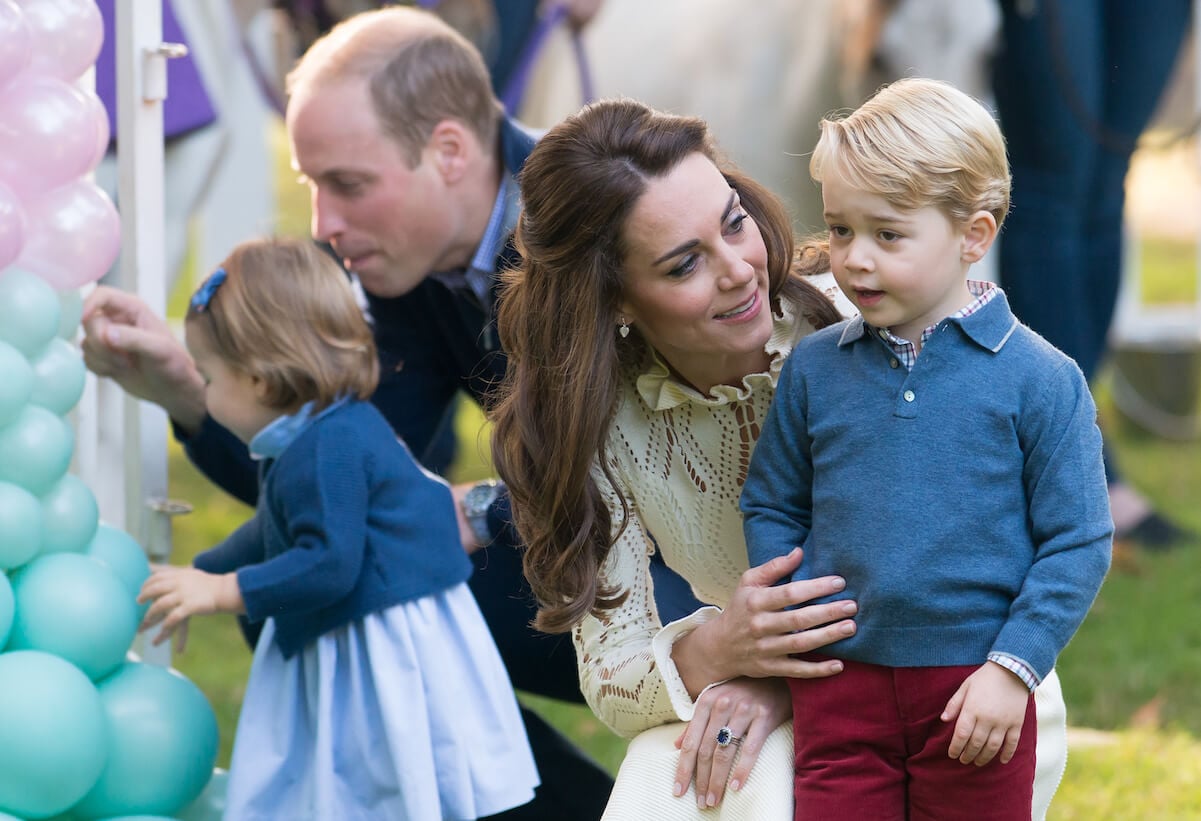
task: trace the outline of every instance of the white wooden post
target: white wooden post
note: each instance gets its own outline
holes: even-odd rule
[[[162,105],[167,93],[166,59],[187,53],[181,45],[162,43],[162,16],[160,0],[118,0],[116,7],[116,33],[119,197],[122,231],[121,257],[117,287],[136,294],[159,316],[165,315],[167,278],[165,273],[163,163],[164,146]],[[109,433],[101,444],[120,448],[117,454],[110,450],[105,462],[112,470],[119,466],[123,505],[121,526],[143,545],[154,563],[168,560],[171,544],[171,523],[167,507],[167,416],[159,407],[122,394],[119,436],[113,418],[101,406],[101,424]],[[155,647],[144,640],[140,649],[145,662],[170,665],[170,645]]]

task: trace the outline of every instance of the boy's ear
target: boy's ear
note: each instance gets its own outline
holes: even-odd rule
[[[965,223],[962,236],[961,257],[962,261],[969,264],[974,264],[984,257],[997,237],[998,229],[995,217],[989,211],[981,210],[971,215]]]
[[[451,184],[461,179],[466,171],[475,142],[474,137],[462,123],[452,119],[444,119],[434,127],[424,149],[425,161],[431,162],[447,184]]]

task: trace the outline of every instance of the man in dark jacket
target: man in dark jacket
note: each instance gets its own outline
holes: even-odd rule
[[[445,467],[438,446],[460,388],[482,403],[506,365],[496,337],[493,304],[498,272],[512,257],[511,234],[520,203],[515,177],[535,138],[505,116],[491,89],[489,74],[477,50],[435,16],[404,6],[353,16],[312,45],[289,77],[287,123],[294,164],[311,191],[313,238],[328,245],[361,286],[382,362],[380,385],[372,400],[426,466]],[[163,406],[190,458],[211,480],[250,504],[258,493],[254,469],[244,445],[205,414],[203,380],[165,323],[132,295],[101,286],[88,299],[84,313],[84,359],[96,374],[113,377],[130,393]],[[502,486],[457,487],[462,538],[476,565],[471,584],[516,688],[579,703],[574,651],[569,638],[539,635],[528,626],[535,606],[523,578]],[[530,710],[522,710],[542,781],[534,802],[500,817],[519,819],[587,819],[600,817],[612,783],[608,775]]]

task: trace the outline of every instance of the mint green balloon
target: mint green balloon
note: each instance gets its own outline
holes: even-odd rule
[[[61,312],[57,336],[62,339],[69,341],[74,341],[77,335],[81,321],[84,301],[81,290],[75,290],[58,292]]]
[[[0,572],[0,648],[4,647],[7,642],[15,614],[15,604],[13,591],[6,575]]]
[[[57,293],[50,285],[41,278],[20,268],[10,267],[0,274],[0,340],[7,342],[29,357],[36,355],[58,332],[62,311]]]
[[[16,612],[9,640],[9,649],[35,649],[55,654],[75,664],[92,680],[97,681],[124,663],[125,653],[134,639],[138,625],[134,597],[110,568],[93,557],[75,553],[57,553],[38,557],[11,575]]]
[[[38,650],[0,653],[0,775],[0,809],[18,817],[42,818],[63,812],[78,802],[97,781],[108,757],[109,742],[108,727],[99,692],[86,675],[68,661]]]
[[[30,401],[34,387],[35,381],[33,369],[25,355],[8,343],[0,341],[0,427],[8,424],[17,417],[26,404]]]
[[[189,805],[178,812],[178,821],[222,821],[225,814],[228,774],[227,770],[216,768],[201,794]]]
[[[143,663],[126,663],[97,685],[109,724],[110,741],[108,761],[97,782],[72,812],[90,818],[145,814],[172,816],[199,796],[211,778],[218,750],[218,725],[208,700],[195,684],[175,671]]]
[[[39,499],[22,487],[6,482],[0,482],[0,570],[17,568],[31,560],[40,551],[44,536],[44,518],[42,505]]]
[[[146,553],[140,544],[129,533],[101,521],[97,527],[94,535],[85,549],[86,554],[108,565],[125,585],[135,599],[140,591],[142,584],[151,574],[150,564]],[[137,606],[139,622],[150,606],[150,601]]]
[[[96,533],[99,522],[99,510],[95,496],[83,480],[73,474],[67,473],[41,499],[45,529],[42,553],[65,552],[84,552]]]
[[[51,411],[36,405],[29,404],[25,406],[15,420],[0,430],[0,481],[16,484],[39,496],[49,491],[67,472],[74,446],[74,431],[64,420]]]
[[[34,379],[30,402],[46,408],[59,415],[63,415],[72,410],[81,398],[85,386],[86,369],[81,352],[72,344],[60,338],[54,338],[31,362]]]

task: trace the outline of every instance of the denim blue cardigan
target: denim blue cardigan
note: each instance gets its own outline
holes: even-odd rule
[[[1112,532],[1095,407],[1084,378],[1076,364],[1016,319],[1002,293],[976,314],[941,321],[909,372],[859,316],[801,339],[785,364],[751,464],[741,500],[750,562],[756,566],[799,545],[806,551],[796,579],[841,574],[848,581],[844,596],[859,602],[857,635],[825,648],[833,656],[891,666],[937,666],[981,664],[992,651],[1020,658],[1042,678],[1086,615],[1109,566]]]
[[[350,401],[316,417],[277,457],[262,462],[261,492],[255,515],[218,546],[195,557],[194,566],[212,573],[235,572],[251,623],[275,617],[276,640],[285,657],[290,657],[322,634],[371,613],[445,589],[467,580],[472,566],[461,544],[449,485],[420,468],[377,409],[363,401]]]

